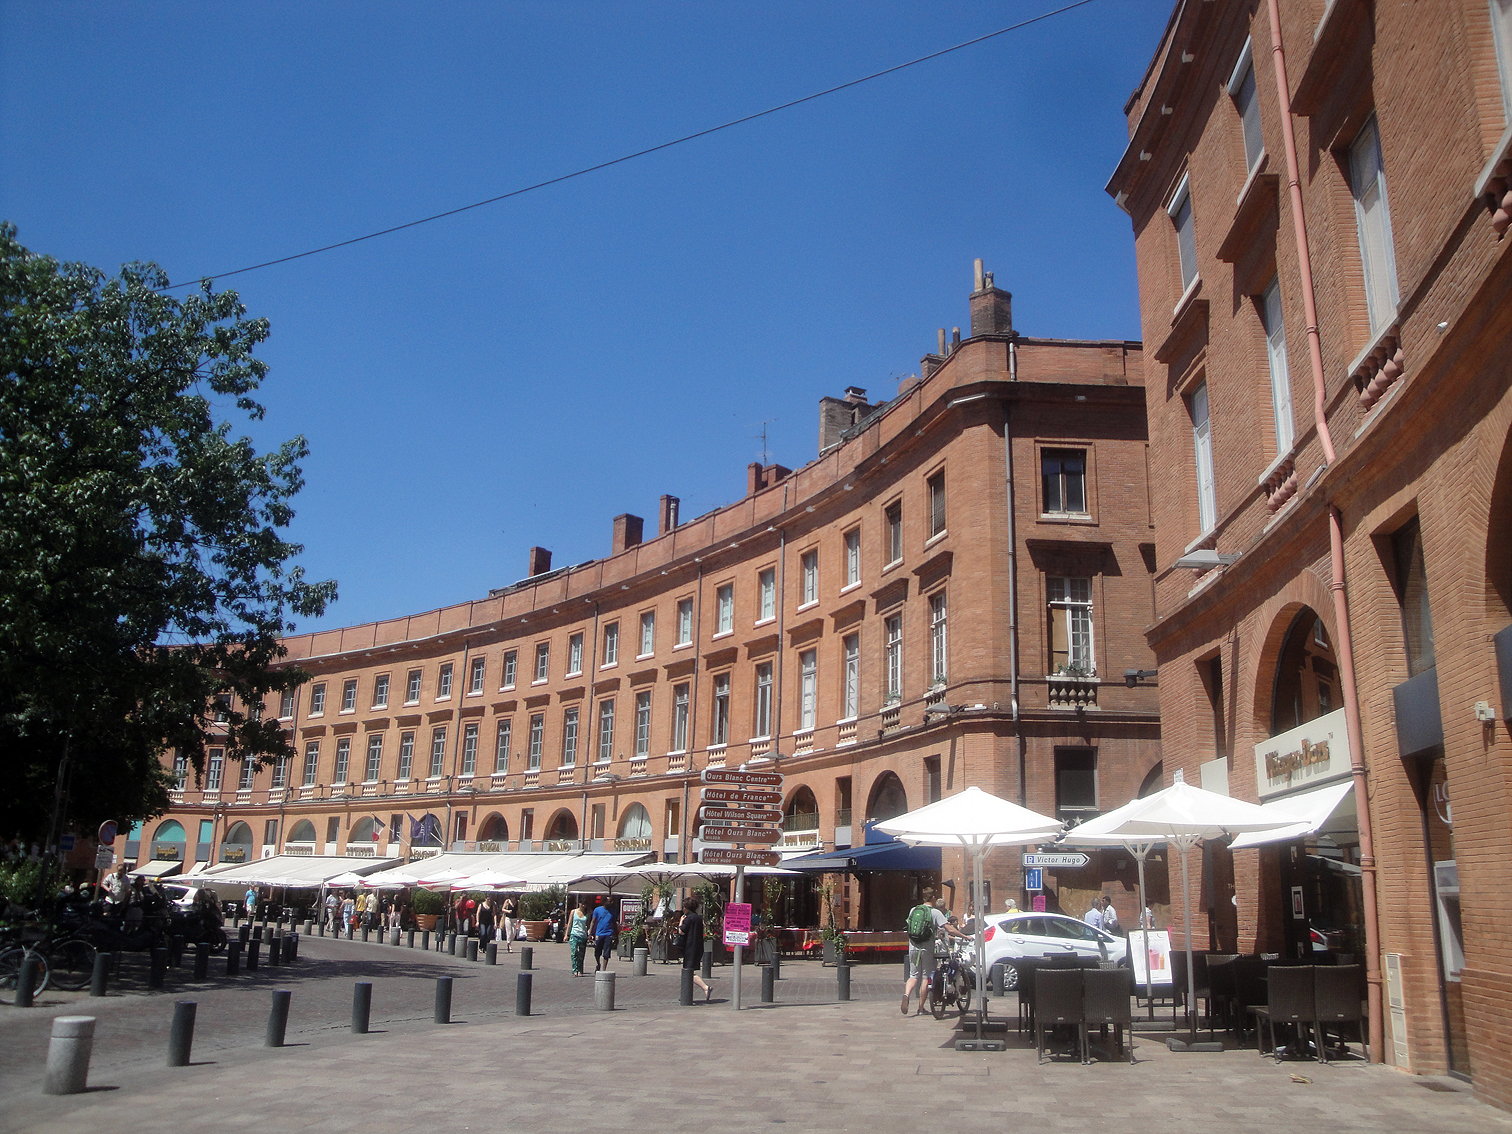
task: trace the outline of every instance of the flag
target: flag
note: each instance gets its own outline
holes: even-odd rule
[[[374,824],[372,832],[372,840],[375,844],[380,841],[380,835],[386,828],[381,819],[374,817]]]
[[[410,827],[410,838],[411,842],[417,839],[423,838],[425,830],[424,816],[419,820],[412,818],[407,812],[405,818],[409,821]]]

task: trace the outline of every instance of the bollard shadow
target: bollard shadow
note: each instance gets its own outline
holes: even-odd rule
[[[185,1066],[193,1067],[210,1066],[217,1065],[219,1061],[213,1060],[202,1060],[198,1061],[191,1061]]]
[[[84,1088],[81,1093],[88,1093],[109,1092],[121,1089],[118,1085],[92,1085]]]

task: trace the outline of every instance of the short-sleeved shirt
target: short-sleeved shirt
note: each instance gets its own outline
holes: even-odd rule
[[[1103,920],[1102,912],[1098,908],[1094,907],[1086,913],[1083,919],[1085,923],[1095,928],[1101,929]]]
[[[614,916],[607,906],[599,906],[592,912],[592,923],[594,936],[601,937],[612,935],[614,927]]]

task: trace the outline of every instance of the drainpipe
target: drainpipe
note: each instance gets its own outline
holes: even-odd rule
[[[774,718],[772,730],[772,758],[775,764],[780,756],[780,741],[782,734],[782,718],[785,644],[785,613],[786,531],[779,528],[779,567],[777,609],[778,622]],[[784,489],[784,511],[786,507],[787,485]]]
[[[1020,682],[1018,614],[1016,500],[1012,455],[1011,409],[1005,402],[1004,411],[1005,468],[1007,507],[1010,679],[1011,683],[1011,708],[1018,760],[1018,803],[1027,807],[1026,774],[1026,752],[1020,712]],[[1016,342],[1009,341],[1008,347],[1009,381],[1017,382]]]
[[[1329,516],[1331,579],[1340,670],[1360,838],[1363,913],[1365,924],[1370,1059],[1383,1062],[1382,982],[1376,884],[1376,872],[1363,737],[1353,655],[1352,637],[1346,587],[1341,512],[1330,503]],[[1335,452],[1325,413],[1326,389],[1310,254],[1303,203],[1278,0],[1267,0],[1294,232],[1297,248],[1314,393],[1314,416],[1327,465],[1335,462]]]
[[[583,745],[584,783],[585,787],[591,780],[593,774],[592,769],[596,760],[597,730],[595,715],[598,699],[592,694],[598,668],[598,654],[597,645],[599,633],[600,603],[594,600],[594,611],[591,650],[582,662],[584,675],[587,679],[589,694],[587,702],[590,711],[587,719],[580,728],[588,742]]]

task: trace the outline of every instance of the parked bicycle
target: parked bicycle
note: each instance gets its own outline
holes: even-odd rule
[[[946,950],[937,963],[932,976],[929,997],[931,1011],[937,1019],[943,1019],[947,1011],[954,1008],[963,1016],[969,1011],[972,995],[972,984],[970,974],[970,961],[967,951],[971,944],[956,939],[948,947],[938,943],[936,948]]]

